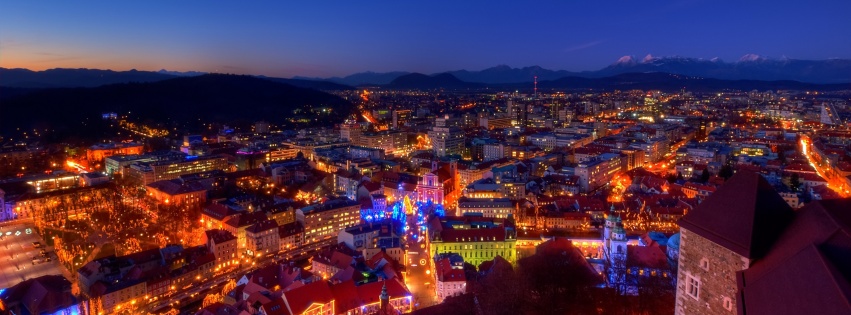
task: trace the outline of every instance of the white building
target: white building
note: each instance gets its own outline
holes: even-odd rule
[[[431,139],[432,145],[435,155],[440,156],[452,155],[456,154],[460,156],[463,152],[464,146],[464,135],[463,130],[454,126],[448,127],[434,126],[428,133],[429,138]]]

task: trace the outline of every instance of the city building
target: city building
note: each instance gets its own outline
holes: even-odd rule
[[[180,205],[200,205],[205,203],[207,198],[207,187],[199,181],[178,179],[157,181],[145,186],[147,195],[157,201],[165,204]]]
[[[237,256],[237,239],[234,235],[227,231],[219,229],[205,230],[205,243],[209,251],[215,256],[216,262],[216,267],[224,269],[225,268],[232,265]]]
[[[142,154],[144,150],[144,146],[142,143],[130,142],[124,142],[120,143],[115,143],[97,144],[88,148],[86,154],[87,160],[91,163],[100,163],[106,158],[115,155],[137,155]]]
[[[463,266],[464,260],[460,255],[454,254],[449,255],[440,255],[435,258],[434,267],[435,284],[437,294],[438,302],[442,302],[448,297],[461,295],[467,293],[467,282]]]
[[[182,159],[147,162],[138,162],[130,165],[127,171],[126,175],[142,185],[146,185],[156,181],[176,179],[182,175],[206,172],[214,170],[229,171],[227,157],[212,155],[199,157],[193,156],[188,156]]]
[[[516,240],[516,232],[510,220],[469,216],[459,217],[435,217],[429,223],[429,253],[431,258],[438,254],[451,253],[457,253],[467,262],[476,266],[495,257],[500,256],[513,264],[516,260],[515,246]]]
[[[304,227],[304,244],[311,244],[330,239],[337,239],[338,233],[346,228],[359,224],[361,222],[360,211],[360,203],[346,198],[327,200],[322,203],[310,205],[296,211],[296,218]]]
[[[11,287],[0,290],[0,310],[5,314],[90,314],[88,301],[72,293],[72,283],[61,275],[46,275],[22,281]]]
[[[245,251],[246,255],[260,257],[260,256],[272,253],[277,253],[280,248],[280,239],[278,225],[276,221],[271,219],[256,223],[246,228],[246,244]]]
[[[463,130],[455,126],[435,126],[430,129],[427,136],[431,139],[432,147],[435,154],[439,157],[451,155],[462,155],[464,150],[464,135]]]
[[[514,213],[515,208],[511,200],[507,198],[475,198],[461,197],[458,201],[458,208],[461,216],[468,215],[480,215],[486,218],[499,218],[503,219],[507,218]]]

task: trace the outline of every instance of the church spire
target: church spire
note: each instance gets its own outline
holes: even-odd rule
[[[384,314],[388,314],[389,298],[389,296],[387,292],[386,281],[387,280],[384,280],[381,293],[380,296],[380,301],[381,313]]]

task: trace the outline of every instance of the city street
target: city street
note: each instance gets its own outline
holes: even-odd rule
[[[0,289],[10,287],[25,280],[46,275],[62,275],[63,271],[52,249],[48,247],[36,248],[32,242],[37,242],[44,243],[31,224],[18,222],[13,224],[6,224],[0,228],[0,253]],[[44,248],[51,260],[47,262],[39,262],[33,263],[33,258],[42,258],[39,252]]]
[[[437,303],[434,285],[434,277],[431,273],[431,261],[425,239],[427,236],[424,230],[419,229],[413,219],[408,219],[411,228],[406,233],[407,240],[406,283],[414,299],[415,309],[427,307]]]

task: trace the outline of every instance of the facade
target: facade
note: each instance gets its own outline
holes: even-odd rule
[[[304,229],[300,222],[292,222],[278,227],[279,239],[279,250],[283,252],[291,250],[298,247],[302,246],[304,239]]]
[[[268,220],[256,223],[246,229],[246,246],[245,251],[247,255],[260,257],[265,254],[276,253],[280,248],[280,239],[278,225],[275,220]]]
[[[210,252],[214,254],[216,262],[216,268],[224,269],[234,264],[236,258],[237,248],[237,240],[234,235],[226,231],[218,229],[205,231],[206,246]]]
[[[512,264],[516,263],[516,252],[515,248],[516,238],[516,232],[513,226],[507,225],[510,221],[492,218],[472,217],[448,217],[441,218],[435,218],[430,222],[429,237],[430,244],[429,249],[430,258],[438,254],[457,253],[466,261],[476,266],[499,255]]]
[[[466,293],[466,277],[463,268],[463,259],[455,255],[443,255],[446,256],[455,256],[453,257],[442,257],[436,258],[434,265],[435,284],[438,302],[442,302],[448,297],[461,295]]]
[[[436,156],[441,157],[449,155],[462,155],[464,150],[464,134],[462,129],[454,126],[448,126],[444,127],[438,126],[434,126],[428,133],[429,138],[431,139],[432,147]]]
[[[127,175],[143,185],[146,185],[155,181],[177,179],[182,175],[206,172],[216,170],[226,171],[229,169],[228,162],[226,157],[211,155],[213,156],[188,157],[177,160],[171,160],[137,163],[130,165]]]
[[[360,215],[360,203],[344,198],[327,201],[323,203],[308,206],[296,211],[297,221],[303,224],[305,232],[304,244],[311,244],[325,240],[332,239],[336,239],[339,232],[346,228],[359,224],[361,220]]]
[[[115,155],[135,155],[142,154],[145,146],[141,143],[129,142],[127,143],[118,143],[100,144],[94,145],[88,148],[86,153],[87,160],[91,162],[101,162],[106,158]]]
[[[511,200],[507,198],[471,198],[463,197],[458,200],[458,208],[461,215],[475,214],[479,214],[486,218],[500,218],[504,219],[513,214],[515,208]]]
[[[185,204],[197,205],[204,204],[207,198],[207,190],[204,185],[197,181],[186,181],[179,179],[173,180],[164,180],[151,183],[145,186],[148,196],[159,202],[176,205]]]
[[[424,175],[416,187],[416,192],[417,200],[423,202],[432,202],[436,204],[442,204],[444,199],[444,189],[443,184],[435,173],[429,172]]]
[[[579,177],[580,192],[589,192],[601,187],[609,182],[613,178],[616,173],[622,169],[622,161],[619,154],[601,154],[597,159],[595,159],[580,163],[575,168],[574,174]]]

